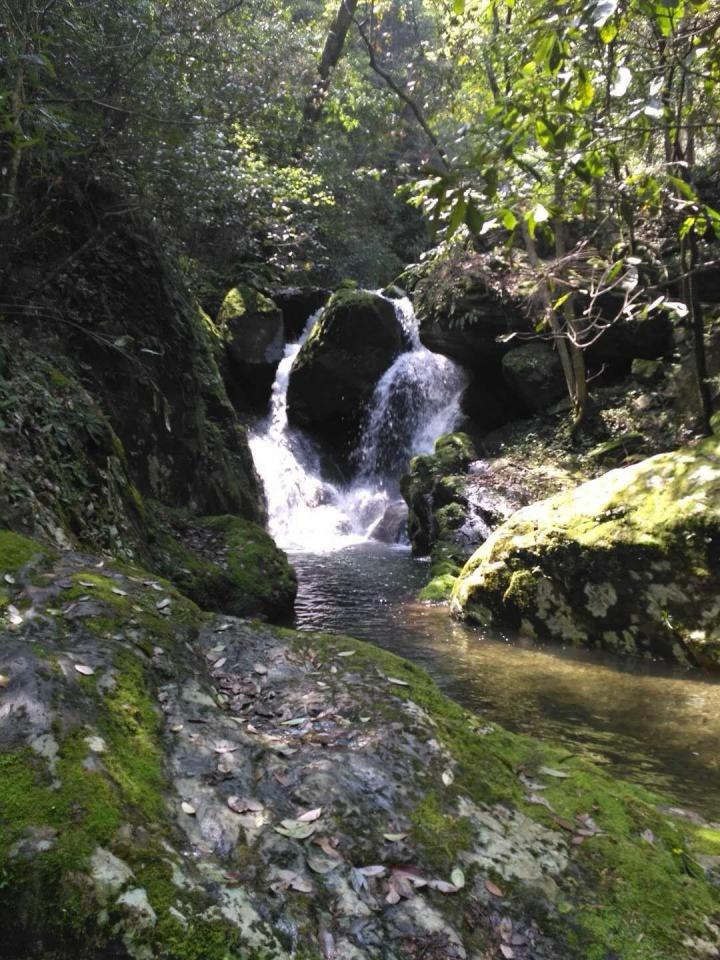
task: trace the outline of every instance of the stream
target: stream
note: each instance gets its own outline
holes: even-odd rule
[[[720,818],[720,682],[666,664],[622,660],[594,651],[535,646],[529,641],[495,635],[452,620],[446,607],[421,603],[413,599],[427,580],[428,564],[412,559],[409,550],[368,542],[327,554],[290,553],[301,583],[295,611],[298,629],[335,631],[354,635],[417,663],[429,672],[445,694],[469,709],[512,730],[559,741],[611,767],[612,772],[671,796],[678,805],[696,810],[713,821]]]
[[[713,821],[720,818],[720,680],[663,664],[618,659],[596,651],[535,646],[531,641],[478,629],[451,620],[446,607],[420,603],[415,598],[428,579],[429,565],[412,557],[407,545],[379,542],[373,537],[398,505],[397,479],[411,454],[431,450],[435,437],[453,429],[460,420],[459,400],[466,381],[463,372],[449,360],[422,347],[410,302],[394,302],[410,343],[377,385],[358,444],[355,479],[342,486],[323,476],[323,454],[310,437],[288,424],[286,397],[291,366],[317,315],[311,317],[299,342],[288,345],[277,372],[269,415],[251,430],[250,446],[267,495],[270,533],[288,553],[300,579],[295,618],[297,629],[338,631],[366,640],[423,666],[447,695],[471,710],[514,731],[555,739],[611,768],[612,772],[667,794],[680,806],[694,809]]]

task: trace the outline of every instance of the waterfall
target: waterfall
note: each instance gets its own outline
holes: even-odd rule
[[[250,446],[257,470],[263,482],[268,505],[269,530],[281,548],[314,552],[330,551],[368,540],[398,496],[397,482],[412,454],[430,451],[436,437],[453,429],[460,417],[459,399],[466,382],[462,370],[446,357],[431,353],[420,343],[416,320],[408,298],[392,302],[408,336],[409,349],[399,356],[378,383],[368,407],[355,455],[356,477],[346,485],[334,483],[323,477],[321,452],[314,440],[287,422],[287,391],[291,366],[321,311],[311,315],[299,341],[287,345],[275,376],[269,415],[250,432]]]

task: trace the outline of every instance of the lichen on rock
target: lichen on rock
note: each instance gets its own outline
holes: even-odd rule
[[[720,541],[720,449],[716,436],[698,444],[619,468],[573,489],[519,510],[483,544],[466,565],[454,590],[452,604],[455,614],[486,623],[490,621],[520,627],[540,638],[609,649],[624,654],[658,657],[714,667],[720,667],[720,636],[717,629],[717,611],[720,606],[718,552]]]

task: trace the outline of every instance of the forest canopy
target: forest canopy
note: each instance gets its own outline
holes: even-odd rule
[[[245,275],[332,284],[349,275],[370,286],[388,282],[435,243],[443,256],[453,244],[483,250],[498,244],[527,256],[537,287],[540,321],[557,335],[569,389],[580,416],[586,391],[580,349],[601,333],[608,318],[595,305],[608,292],[622,298],[613,320],[657,308],[686,316],[698,342],[703,323],[692,280],[716,258],[711,244],[720,225],[717,151],[719,132],[720,13],[710,0],[339,0],[141,0],[102,4],[72,0],[3,0],[0,33],[2,221],[16,233],[16,258],[23,244],[20,220],[36,235],[62,182],[117,182],[166,229],[196,291]],[[700,392],[706,379],[697,347]]]

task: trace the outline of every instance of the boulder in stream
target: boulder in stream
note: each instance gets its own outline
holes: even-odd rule
[[[716,435],[692,447],[658,455],[612,471],[579,486],[519,510],[482,545],[465,566],[452,594],[453,613],[478,623],[511,626],[537,638],[607,649],[623,655],[641,655],[720,669],[720,441]]]
[[[420,339],[428,349],[445,355],[466,367],[477,372],[498,371],[501,358],[514,343],[509,335],[520,330],[530,332],[531,328],[522,303],[518,298],[510,296],[500,285],[501,273],[494,274],[485,264],[472,262],[455,268],[452,264],[441,264],[419,283],[414,293],[415,307],[419,322]]]
[[[391,952],[398,960],[511,956],[516,959],[632,956],[639,960],[689,960],[718,954],[718,896],[703,867],[720,841],[720,832],[702,821],[682,821],[644,789],[618,781],[565,747],[509,733],[447,701],[420,668],[353,638],[288,631],[230,617],[206,615],[163,579],[141,569],[66,551],[61,554],[5,531],[0,536],[0,570],[3,574],[0,657],[0,917],[3,957],[14,960],[116,957],[120,960],[225,960],[230,957],[329,957],[380,960]]]
[[[382,375],[407,345],[406,334],[391,302],[377,294],[351,289],[342,289],[335,293],[314,326],[299,352],[290,372],[287,398],[289,421],[321,435],[339,447],[346,449],[353,439],[362,420],[365,407]]]
[[[273,300],[251,287],[243,285],[231,289],[226,295],[217,317],[217,325],[224,343],[224,356],[223,371],[227,391],[235,407],[241,410],[263,411],[269,402],[276,371],[284,351],[285,334],[282,313]]]
[[[285,336],[288,342],[298,341],[311,315],[321,308],[327,301],[330,296],[330,291],[324,288],[314,287],[291,286],[272,289],[271,297],[282,312]]]

